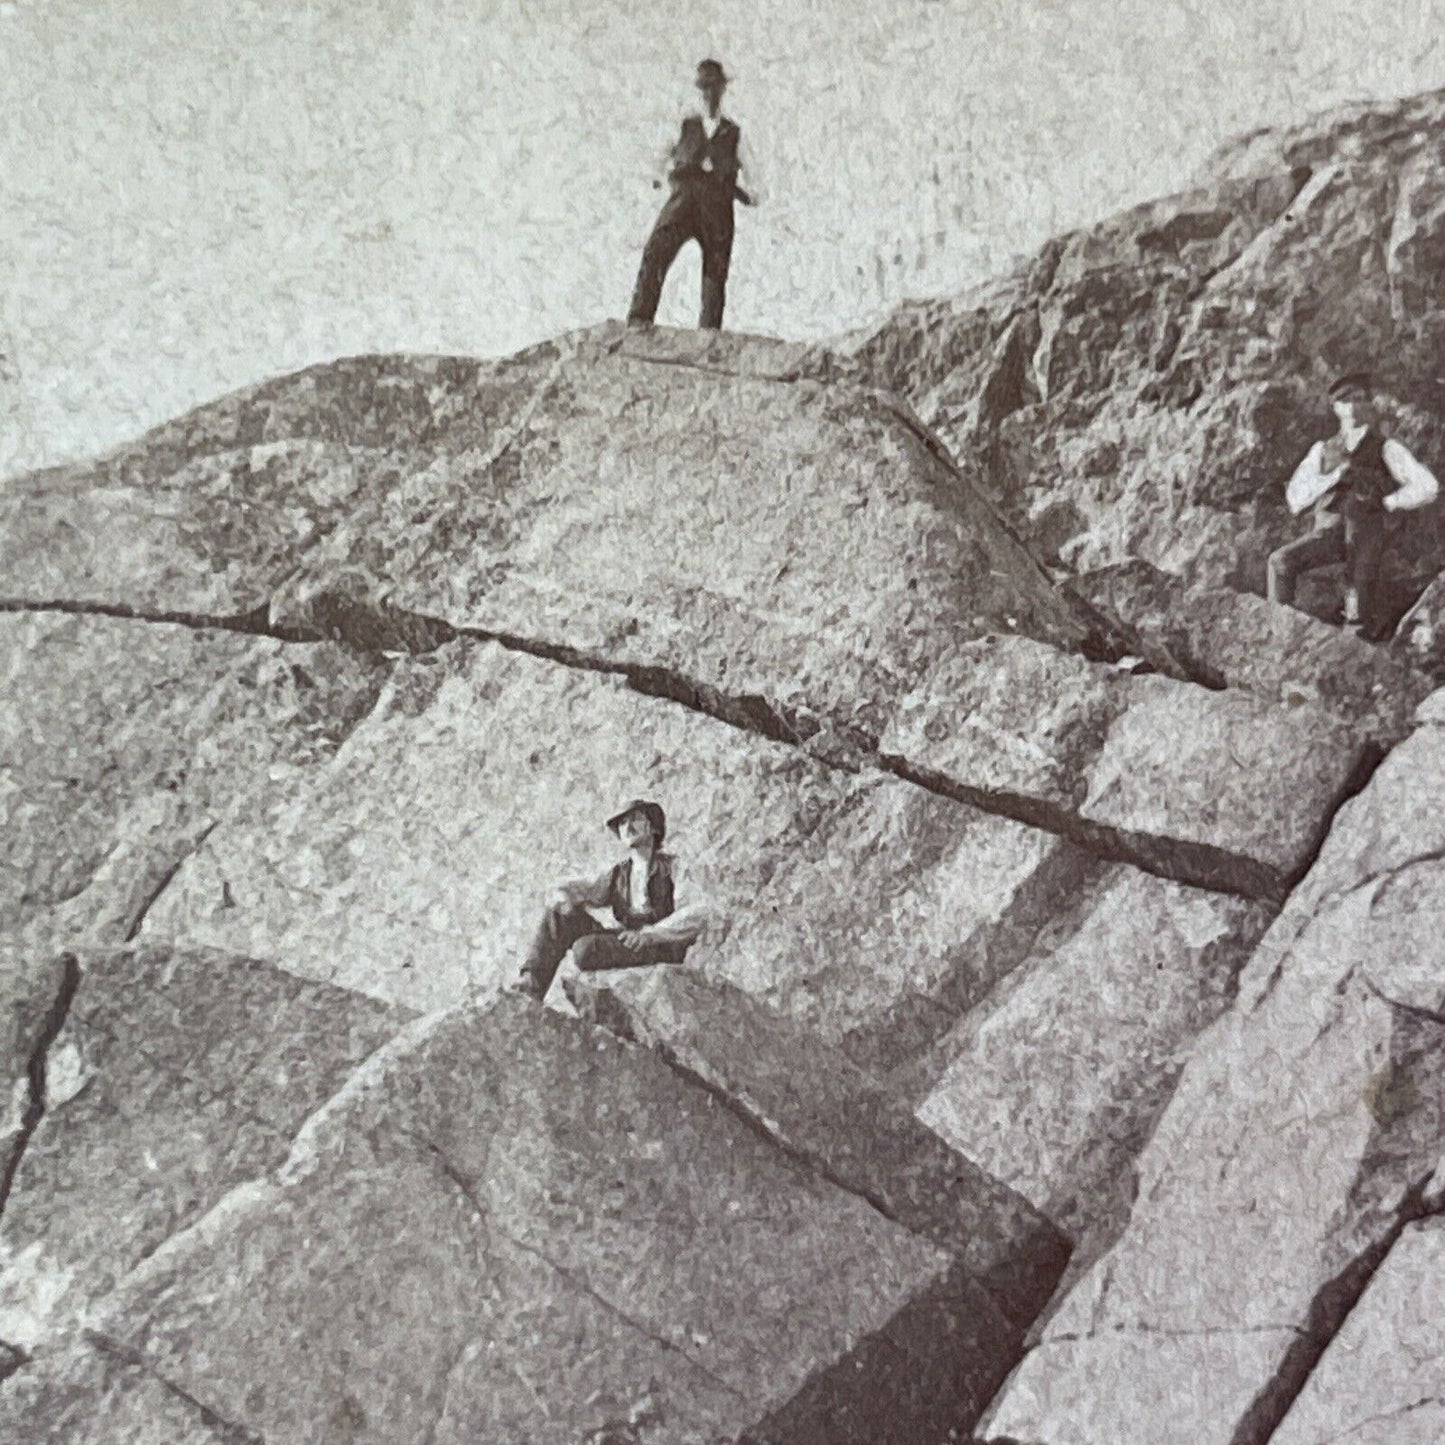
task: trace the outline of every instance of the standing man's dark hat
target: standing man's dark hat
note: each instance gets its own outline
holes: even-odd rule
[[[695,85],[699,88],[703,88],[711,84],[728,85],[728,78],[721,63],[714,59],[705,59],[697,65]]]
[[[641,799],[633,799],[609,819],[606,826],[615,833],[624,819],[635,813],[642,813],[648,820],[652,829],[656,845],[660,846],[665,838],[666,830],[666,822],[664,810],[657,802]]]

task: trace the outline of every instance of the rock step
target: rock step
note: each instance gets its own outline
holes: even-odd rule
[[[984,1440],[1051,1445],[1113,1445],[1122,1419],[1153,1445],[1263,1445],[1280,1424],[1381,1261],[1412,1221],[1441,1207],[1440,1161],[1445,1150],[1445,991],[1439,966],[1445,926],[1445,827],[1438,801],[1445,787],[1445,735],[1438,695],[1420,708],[1418,730],[1390,754],[1365,791],[1343,807],[1313,869],[1261,942],[1245,972],[1235,1006],[1202,1037],[1139,1164],[1139,1195],[1122,1238],[1072,1290],[979,1429]]]
[[[971,1424],[1015,1350],[1018,1331],[964,1260],[818,1175],[652,1053],[518,999],[420,1020],[366,1063],[298,1135],[282,1168],[237,1188],[129,1273],[89,1315],[89,1340],[28,1365],[0,1397],[0,1439],[21,1421],[45,1421],[55,1442],[209,1439],[219,1423],[236,1438],[299,1445],[345,1433],[354,1442],[520,1440],[550,1445],[620,1436],[643,1443],[942,1441]],[[1026,1224],[1021,1240],[1058,1239],[1018,1202],[993,1230],[1002,1252],[1011,1220]],[[173,1438],[163,1434],[180,1401],[195,1407]]]
[[[569,976],[566,991],[581,1015],[658,1052],[686,1076],[700,1082],[772,1140],[834,1182],[870,1201],[877,1210],[960,1257],[1020,1330],[1032,1321],[1049,1297],[1070,1251],[1064,1236],[1020,1196],[998,1182],[916,1120],[907,1104],[809,1033],[729,984],[711,984],[688,968],[662,967]]]

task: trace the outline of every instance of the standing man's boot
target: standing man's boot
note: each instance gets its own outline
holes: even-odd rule
[[[702,282],[699,326],[703,329],[717,330],[721,328],[725,301],[725,281],[704,276]]]

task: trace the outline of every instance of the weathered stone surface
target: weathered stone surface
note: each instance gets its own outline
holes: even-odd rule
[[[1431,582],[1400,622],[1397,637],[1413,663],[1437,680],[1445,680],[1445,574]]]
[[[1276,1445],[1324,1445],[1329,1442],[1352,1445],[1435,1445],[1445,1434],[1445,1321],[1440,1308],[1445,1295],[1445,1223],[1435,1220],[1406,1227],[1311,1375],[1305,1387],[1272,1439]]]
[[[1157,1445],[1254,1445],[1267,1439],[1400,1225],[1429,1206],[1430,1181],[1445,1147],[1445,986],[1438,966],[1445,915],[1445,822],[1437,802],[1445,782],[1445,728],[1425,725],[1388,757],[1365,792],[1342,808],[1317,863],[1261,943],[1242,978],[1236,1006],[1205,1035],[1141,1159],[1138,1201],[1122,1239],[1074,1289],[990,1412],[984,1439],[1038,1442],[1113,1442],[1124,1419]]]
[[[0,503],[9,591],[25,601],[64,598],[158,612],[240,616],[265,608],[275,624],[325,631],[342,597],[356,610],[381,606],[603,656],[618,665],[667,670],[735,698],[759,696],[786,713],[868,725],[871,710],[961,638],[1017,629],[1074,646],[1086,637],[1090,621],[1048,579],[983,498],[899,403],[846,385],[782,379],[774,346],[732,338],[715,365],[690,337],[634,336],[607,327],[499,364],[372,358],[298,374],[194,413],[90,469],[20,478]]]
[[[1374,365],[1397,403],[1389,424],[1424,460],[1445,466],[1445,403],[1438,363],[1445,321],[1441,258],[1445,237],[1445,189],[1437,162],[1445,121],[1445,91],[1406,101],[1327,115],[1296,132],[1272,133],[1224,152],[1193,191],[1140,207],[1049,243],[1010,279],[953,301],[904,308],[865,336],[846,337],[837,349],[863,376],[908,396],[962,460],[978,466],[1007,515],[1047,559],[1081,572],[1137,557],[1196,581],[1263,592],[1267,553],[1300,530],[1284,506],[1284,482],[1312,439],[1330,425],[1321,387],[1332,370]],[[1438,506],[1397,526],[1389,550],[1386,607],[1397,615],[1445,561],[1445,540]],[[1300,594],[1304,605],[1337,615],[1339,588],[1333,584]]]
[[[303,1133],[279,1174],[237,1191],[133,1273],[97,1315],[97,1330],[216,1415],[279,1445],[333,1438],[347,1428],[353,1441],[524,1439],[542,1445],[600,1438],[608,1425],[641,1442],[939,1440],[971,1414],[964,1350],[987,1302],[949,1255],[793,1161],[654,1055],[515,999],[417,1025],[370,1065]]]
[[[897,766],[967,800],[1034,822],[1171,877],[1257,896],[1279,894],[1312,858],[1325,825],[1365,761],[1361,743],[1337,716],[1318,706],[1281,707],[1245,693],[1212,691],[1164,677],[1125,675],[1022,639],[995,638],[961,648],[918,692],[904,699],[880,746]]]
[[[244,959],[163,949],[135,949],[81,956],[80,976],[61,1030],[49,1048],[44,1112],[25,1148],[0,1225],[0,1338],[29,1349],[72,1322],[131,1268],[237,1185],[282,1162],[303,1120],[339,1088],[356,1066],[402,1026],[408,1013]]]
[[[1028,959],[962,1019],[928,1059],[929,1087],[918,1116],[958,1150],[1021,1193],[1064,1229],[1075,1244],[1070,1269],[1077,1270],[1101,1253],[1126,1222],[1134,1191],[1133,1164],[1149,1138],[1196,1038],[1231,1003],[1239,970],[1271,919],[1268,907],[1194,889],[1118,866],[1078,894],[1058,901],[1055,915]]]
[[[55,951],[65,942],[123,941],[170,873],[220,815],[241,807],[252,784],[325,762],[374,700],[386,673],[385,665],[328,644],[292,645],[226,632],[85,615],[0,613],[0,749],[10,765],[0,777],[0,931],[15,931],[44,916],[36,937],[43,951]]]
[[[126,1357],[76,1341],[64,1350],[27,1364],[0,1389],[0,1440],[6,1445],[155,1445],[239,1445],[239,1438],[224,1422]]]
[[[1296,609],[1271,605],[1264,598],[1222,587],[1194,585],[1138,560],[1086,574],[1072,584],[1073,590],[1131,632],[1144,657],[1163,673],[1195,679],[1211,687],[1240,688],[1292,707],[1311,702],[1324,705],[1380,745],[1394,745],[1410,731],[1412,710],[1434,685],[1413,654],[1367,642]]]
[[[747,898],[724,935],[702,941],[689,960],[713,981],[739,985],[867,1069],[885,1073],[914,1062],[1024,957],[1064,896],[1102,869],[1099,859],[1063,839],[888,778],[863,777],[838,809],[780,849],[755,894]]]
[[[1094,866],[1087,854],[1043,833],[978,811],[887,775],[842,773],[800,751],[635,691],[614,678],[561,667],[487,643],[459,641],[430,656],[399,663],[393,684],[324,773],[284,778],[247,815],[222,823],[184,865],[147,917],[142,937],[178,939],[282,963],[284,967],[427,1008],[493,990],[513,975],[553,883],[569,876],[595,876],[617,852],[601,823],[626,796],[657,796],[669,811],[670,845],[683,872],[681,902],[694,890],[707,900],[717,926],[695,951],[699,967],[766,999],[866,1061],[891,1066],[927,1046],[1022,955],[1062,888]]]
[[[1020,1333],[1047,1301],[1069,1252],[1065,1238],[1017,1194],[949,1148],[913,1118],[906,1105],[805,1030],[729,985],[713,985],[685,966],[575,976],[567,991],[585,1016],[657,1051],[723,1098],[788,1151],[803,1158],[826,1177],[872,1201],[883,1213],[961,1257]],[[998,1359],[1005,1356],[1008,1342],[1000,1335]]]
[[[1445,1430],[1445,1324],[1439,1308],[1445,1281],[1445,1226],[1437,1219],[1407,1226],[1371,1280],[1369,1286],[1322,1357],[1273,1438],[1280,1445],[1324,1445],[1328,1442],[1347,1442],[1351,1445],[1433,1445]]]

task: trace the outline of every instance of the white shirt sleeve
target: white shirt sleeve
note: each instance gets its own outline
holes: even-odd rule
[[[1431,470],[1422,463],[1400,442],[1390,438],[1383,445],[1383,459],[1389,471],[1400,485],[1400,489],[1384,499],[1384,506],[1390,510],[1413,510],[1432,503],[1439,494],[1439,484]]]
[[[764,204],[768,196],[768,185],[763,171],[758,163],[755,148],[750,145],[747,129],[739,137],[738,155],[740,174],[739,183],[754,205]]]
[[[1343,467],[1327,472],[1322,469],[1324,442],[1317,441],[1296,468],[1287,485],[1286,500],[1291,514],[1298,515],[1312,505],[1336,483]]]

